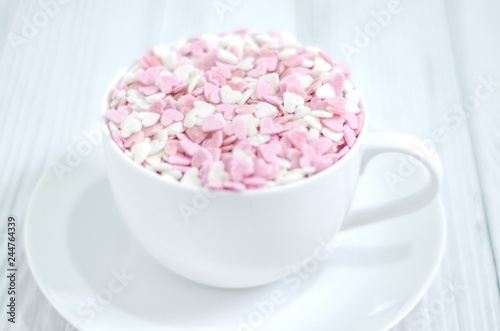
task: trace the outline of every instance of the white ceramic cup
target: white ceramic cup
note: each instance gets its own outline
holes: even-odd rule
[[[232,288],[243,288],[265,284],[281,278],[295,265],[314,254],[318,247],[319,239],[330,240],[340,228],[349,211],[355,192],[358,178],[367,164],[374,156],[388,152],[397,152],[412,156],[420,161],[428,170],[428,180],[422,189],[410,195],[372,207],[360,210],[351,210],[344,228],[362,225],[401,215],[423,207],[437,195],[440,186],[442,171],[440,160],[434,151],[422,152],[423,143],[414,137],[391,133],[366,134],[366,120],[353,148],[337,163],[321,172],[297,182],[271,188],[251,189],[242,192],[228,191],[210,191],[205,188],[169,181],[137,164],[120,150],[111,137],[105,117],[109,104],[109,96],[125,71],[121,71],[108,87],[102,102],[102,121],[109,179],[116,203],[125,221],[136,238],[159,262],[178,274],[197,282],[217,287]],[[187,217],[186,211],[190,211],[191,215]]]

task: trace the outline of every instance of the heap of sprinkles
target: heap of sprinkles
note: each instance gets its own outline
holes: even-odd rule
[[[169,180],[215,189],[240,190],[281,185],[297,181],[324,170],[342,158],[354,144],[363,124],[364,115],[359,92],[349,80],[350,71],[345,65],[333,62],[325,52],[314,47],[301,46],[291,35],[242,30],[231,34],[207,35],[180,41],[172,46],[155,46],[124,74],[119,84],[112,93],[106,117],[113,140],[123,152],[137,163]]]

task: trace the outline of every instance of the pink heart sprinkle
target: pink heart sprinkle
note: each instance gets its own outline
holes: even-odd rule
[[[245,81],[241,80],[242,81],[231,81],[227,82],[227,84],[232,90],[236,90],[243,93],[246,89],[248,85]]]
[[[164,110],[166,106],[166,102],[164,100],[160,99],[155,101],[149,106],[148,111],[151,112],[157,113],[161,115],[162,115]]]
[[[137,77],[140,83],[141,83],[147,86],[154,85],[155,81],[155,77],[154,72],[153,72],[150,67],[147,71],[141,70],[137,72]]]
[[[247,76],[254,78],[257,78],[262,76],[266,74],[266,65],[262,63],[256,67],[256,68],[249,71],[248,70]]]
[[[255,113],[256,109],[254,106],[248,105],[241,105],[236,108],[236,113],[239,114],[251,114]]]
[[[132,108],[128,106],[122,106],[117,109],[112,108],[108,110],[106,114],[107,118],[115,124],[119,125],[132,111]]]
[[[354,131],[347,125],[344,125],[344,137],[348,146],[351,147],[353,146],[356,140],[356,136]]]
[[[342,114],[342,116],[345,120],[351,129],[356,130],[358,127],[358,119],[355,114],[351,113],[344,113],[346,114]]]
[[[298,95],[305,99],[307,96],[306,92],[302,89],[301,84],[296,82],[291,82],[287,84],[286,89],[287,92],[293,93]]]
[[[168,94],[172,92],[174,86],[178,86],[180,83],[179,79],[174,76],[164,75],[159,77],[158,81],[159,81],[160,88],[162,92]],[[154,80],[153,83],[149,84],[150,85],[154,84]]]
[[[161,122],[164,126],[168,126],[173,123],[176,122],[183,120],[184,117],[182,113],[174,109],[169,109],[165,110],[161,118]]]
[[[274,106],[279,106],[283,104],[283,100],[282,97],[266,95],[262,98],[264,98],[264,100],[271,104],[276,105]]]
[[[137,143],[141,142],[144,138],[144,134],[142,131],[138,131],[130,136],[125,142],[124,145],[124,147],[129,148],[136,144]]]
[[[277,162],[273,163],[268,163],[263,159],[258,158],[255,160],[254,169],[254,175],[260,177],[267,179],[270,179],[274,177],[279,170],[279,166]]]
[[[254,173],[254,166],[246,161],[244,160],[238,159],[234,159],[233,157],[229,170],[230,175],[233,180],[239,182],[243,180],[246,177]]]
[[[202,128],[198,126],[193,126],[195,127],[187,128],[186,130],[186,134],[189,138],[192,141],[197,144],[201,144],[207,137],[208,133],[203,132]]]
[[[145,96],[149,96],[158,93],[158,92],[160,89],[156,86],[152,85],[154,86],[148,86],[142,87],[139,89]]]
[[[278,123],[274,123],[272,119],[268,117],[265,117],[261,119],[260,124],[260,132],[263,134],[272,134],[281,132],[283,130],[283,126],[282,125]]]
[[[164,149],[165,153],[169,155],[175,155],[180,147],[180,141],[176,140],[170,140],[168,141],[167,141]]]
[[[163,125],[161,123],[157,123],[152,126],[144,128],[144,135],[145,137],[149,137],[156,134],[157,133],[161,130],[163,129]]]
[[[316,169],[315,173],[319,172],[327,168],[333,164],[333,163],[332,159],[320,157],[314,158],[313,165]]]
[[[261,145],[258,149],[260,153],[265,160],[270,163],[276,161],[277,156],[281,151],[281,146],[278,142],[274,144],[265,144]]]
[[[223,140],[223,136],[222,131],[217,131],[213,133],[211,138],[204,141],[203,146],[207,148],[220,148],[222,145]]]
[[[236,107],[234,105],[228,104],[221,104],[220,106],[219,104],[216,108],[217,111],[223,114],[225,120],[231,120],[234,118],[235,114]]]
[[[325,99],[328,105],[333,108],[341,111],[345,110],[345,107],[347,100],[341,97],[330,97],[332,98],[327,98]]]
[[[210,99],[211,94],[215,91],[217,91],[221,89],[216,85],[207,82],[204,86],[204,95],[207,100]]]
[[[326,153],[331,147],[333,143],[330,139],[323,137],[321,137],[317,139],[312,139],[309,141],[309,145],[313,148],[318,155],[322,155]]]
[[[345,122],[343,118],[339,116],[335,115],[331,118],[327,118],[322,120],[323,125],[332,130],[337,132],[341,132],[343,129],[344,122]]]
[[[182,141],[181,139],[180,145],[184,152],[189,155],[192,156],[197,152],[200,147],[201,149],[200,145],[195,143],[188,139],[183,139]]]
[[[219,130],[220,130],[224,127],[224,123],[216,116],[212,114],[206,118],[202,126],[203,131],[206,132],[213,132]]]
[[[264,96],[275,96],[276,93],[275,92],[274,88],[270,85],[264,82],[260,81],[258,81],[256,85],[256,95],[259,100],[263,100],[264,98]]]
[[[203,164],[209,162],[213,162],[213,159],[211,153],[204,148],[200,148],[193,156],[191,163],[192,166],[197,168],[201,168]]]
[[[247,130],[245,122],[242,120],[237,120],[233,122],[232,122],[228,129],[230,130],[231,134],[234,134],[236,138],[242,140],[246,138],[247,136]]]
[[[302,131],[293,130],[288,133],[287,134],[286,136],[295,148],[302,149],[303,147],[306,143],[308,139],[308,135],[307,133]]]
[[[341,96],[343,91],[343,87],[345,82],[345,79],[343,74],[336,74],[333,79],[327,80],[324,82],[331,85],[335,92],[336,97],[337,96]]]
[[[319,98],[315,97],[313,97],[310,102],[309,106],[311,110],[326,110],[326,108],[328,105],[329,104],[325,101]]]
[[[122,151],[125,151],[125,148],[118,132],[114,131],[113,131],[111,135],[113,140],[118,146]]]
[[[266,70],[269,72],[274,71],[275,71],[277,66],[278,60],[276,57],[262,57],[258,59],[255,62],[257,66],[264,65]]]
[[[182,155],[178,154],[174,154],[169,157],[169,163],[175,165],[182,165],[187,166],[191,164],[191,160],[189,157]]]

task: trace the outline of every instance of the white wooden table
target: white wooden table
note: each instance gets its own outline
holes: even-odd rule
[[[65,0],[48,9],[51,15],[46,15],[38,0],[13,1],[0,0],[0,228],[2,253],[5,246],[7,218],[13,214],[19,223],[18,241],[31,192],[44,168],[68,146],[82,138],[83,131],[96,124],[101,95],[112,74],[155,44],[172,42],[181,37],[219,31],[229,31],[242,27],[291,31],[305,44],[320,46],[330,52],[336,60],[344,61],[352,67],[357,84],[362,88],[372,114],[372,124],[380,129],[412,134],[423,139],[432,139],[444,165],[445,174],[441,196],[446,210],[448,225],[446,251],[438,274],[425,296],[417,306],[394,330],[415,330],[416,324],[427,330],[500,330],[499,276],[495,259],[500,258],[500,108],[500,85],[480,88],[483,80],[500,81],[500,45],[498,41],[500,2],[492,0],[465,1],[415,0],[288,1],[212,0],[203,1],[117,0],[97,1]],[[29,271],[21,245],[18,249],[18,321],[14,327],[6,321],[5,309],[1,308],[0,330],[65,330],[67,323],[50,305],[38,289]],[[392,10],[386,26],[378,26],[371,11]],[[5,307],[7,297],[5,276],[0,276],[0,303]],[[443,297],[451,286],[457,291],[450,301]],[[363,41],[356,28],[372,34]],[[214,5],[226,4],[224,13],[218,14]],[[1,270],[5,270],[6,256],[1,256]],[[460,105],[466,106],[460,114]]]

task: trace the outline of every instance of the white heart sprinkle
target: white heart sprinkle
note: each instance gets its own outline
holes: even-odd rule
[[[276,73],[272,73],[264,75],[258,79],[258,81],[266,83],[273,87],[276,93],[277,92],[279,87],[279,75]],[[305,75],[307,76],[299,76],[302,77],[310,77],[310,76]],[[311,82],[312,82],[312,78],[311,77]]]
[[[323,126],[320,121],[318,117],[315,117],[310,115],[306,115],[304,118],[304,119],[311,127],[315,129],[320,130],[324,127]]]
[[[190,167],[184,174],[180,182],[194,185],[198,186],[202,186],[202,181],[198,174],[198,169],[196,168]]]
[[[186,128],[190,128],[196,125],[198,113],[199,113],[199,109],[198,108],[194,108],[191,110],[185,115],[183,123]]]
[[[355,113],[357,114],[359,111],[360,110],[356,103],[352,102],[351,100],[347,100],[345,107],[346,112]]]
[[[324,127],[321,131],[322,134],[326,137],[334,141],[338,141],[342,139],[344,135],[344,133],[342,132],[336,132],[328,128]]]
[[[152,103],[157,100],[162,99],[167,95],[164,93],[157,93],[146,97],[145,96],[145,100],[149,103]]]
[[[181,83],[185,82],[189,80],[190,74],[196,69],[191,65],[184,65],[180,67],[179,67],[173,71],[174,75],[178,78]]]
[[[215,112],[216,108],[214,105],[201,101],[198,101],[194,102],[194,106],[198,109],[197,116],[202,118],[206,118],[207,117]]]
[[[242,97],[242,93],[236,90],[232,90],[228,85],[224,85],[223,87],[222,85],[220,92],[222,101],[225,103],[233,104],[239,102]]]
[[[182,122],[176,122],[166,127],[167,132],[169,136],[174,136],[184,131],[184,126]]]
[[[300,96],[290,92],[285,92],[283,95],[284,102],[284,106],[285,110],[289,113],[293,113],[298,106],[303,106],[304,104],[304,99]]]
[[[217,55],[217,58],[222,61],[231,64],[237,64],[238,62],[238,58],[232,53],[226,50],[222,49],[220,49]]]
[[[324,84],[316,90],[315,95],[316,93],[316,97],[324,99],[326,98],[335,97],[335,92],[331,85],[329,84]]]
[[[253,64],[255,60],[253,57],[249,57],[238,63],[237,68],[244,71],[248,71],[252,69],[253,68]]]
[[[142,124],[144,127],[148,127],[153,125],[157,123],[160,117],[160,114],[151,112],[143,112],[138,114],[140,121],[141,119]]]
[[[278,109],[274,106],[268,103],[262,102],[257,104],[257,111],[255,112],[255,116],[259,118],[268,117],[278,112]]]
[[[134,145],[131,147],[131,151],[133,154],[134,161],[139,164],[143,163],[147,157],[151,148],[151,144],[147,141],[143,141]]]
[[[351,90],[346,93],[346,99],[351,101],[357,105],[359,103],[361,96],[361,92],[360,94],[359,90]]]
[[[313,110],[315,111],[311,111],[310,115],[321,118],[329,118],[333,117],[333,113],[327,111],[319,110]]]
[[[126,120],[125,124],[124,124],[121,132],[121,136],[124,138],[128,138],[129,137],[134,133],[139,132],[142,128],[142,124],[136,119],[133,118]]]

